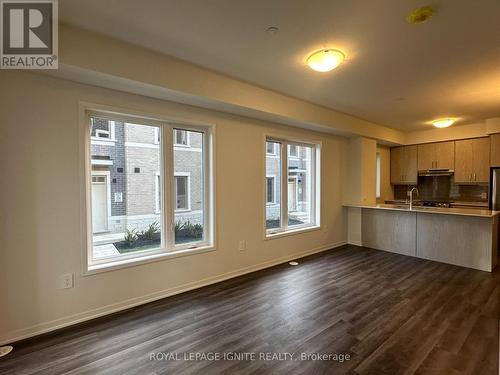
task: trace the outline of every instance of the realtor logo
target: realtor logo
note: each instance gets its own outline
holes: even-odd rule
[[[34,0],[30,1],[10,0],[0,0],[1,37],[0,68],[5,69],[58,69],[57,53],[58,49],[58,24],[57,19],[58,5],[57,0]]]

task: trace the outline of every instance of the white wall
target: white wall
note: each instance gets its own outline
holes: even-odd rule
[[[342,190],[347,141],[343,138],[283,126],[120,92],[70,82],[32,73],[1,71],[0,78],[0,218],[0,342],[6,342],[145,301],[265,265],[300,254],[341,244],[346,241],[346,222],[342,206]],[[78,123],[79,100],[179,118],[216,123],[216,185],[217,251],[156,262],[114,271],[82,277],[82,255],[80,225],[84,215],[80,210],[80,196],[83,186],[79,180]],[[288,136],[322,139],[322,218],[325,229],[271,240],[263,241],[263,199],[264,169],[263,140],[266,132]],[[60,274],[75,272],[75,287],[71,289],[58,289],[58,279]],[[239,239],[247,239],[248,250],[242,253],[236,249]]]

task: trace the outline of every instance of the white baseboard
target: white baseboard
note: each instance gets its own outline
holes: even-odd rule
[[[112,304],[99,308],[90,310],[51,321],[38,324],[6,333],[0,337],[0,345],[11,343],[66,327],[124,310],[171,296],[236,277],[267,268],[295,259],[345,245],[347,241],[343,241],[326,245],[302,252],[293,254],[287,256],[242,268],[229,272],[182,285],[146,295],[129,299],[124,301]]]

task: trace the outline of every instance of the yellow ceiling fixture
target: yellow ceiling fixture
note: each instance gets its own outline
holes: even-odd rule
[[[413,10],[407,17],[406,19],[409,24],[418,24],[422,23],[426,21],[434,15],[435,15],[435,13],[434,9],[430,6],[425,6]]]
[[[445,128],[450,126],[457,120],[450,118],[443,118],[445,119],[440,119],[432,121],[432,123],[435,127],[440,128]]]
[[[307,58],[306,62],[309,67],[314,70],[320,72],[326,72],[330,71],[334,69],[342,63],[345,59],[344,53],[339,50],[335,49],[323,49],[313,53]]]

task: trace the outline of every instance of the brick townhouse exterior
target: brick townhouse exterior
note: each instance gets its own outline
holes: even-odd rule
[[[160,159],[161,155],[159,129],[152,126],[125,123],[92,117],[91,136],[92,212],[94,234],[111,233],[122,233],[128,230],[144,230],[153,222],[160,222],[161,197],[160,192]],[[194,224],[203,224],[202,206],[203,202],[202,180],[203,176],[202,165],[202,134],[183,130],[175,130],[173,135],[174,139],[174,166],[176,199],[174,203],[176,222],[184,222],[189,221]]]

